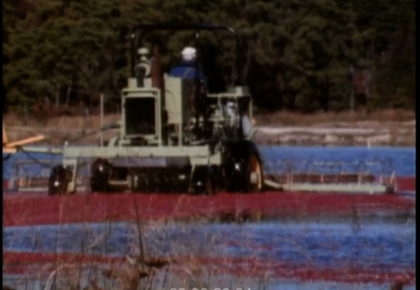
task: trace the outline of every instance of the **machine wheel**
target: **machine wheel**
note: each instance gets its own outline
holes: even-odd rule
[[[263,187],[263,174],[261,161],[255,153],[251,153],[248,159],[247,164],[247,171],[246,176],[247,180],[246,184],[247,188],[246,187],[247,191],[253,192],[257,191],[261,191]]]
[[[191,192],[194,194],[201,194],[210,195],[215,193],[215,190],[213,178],[212,171],[210,167],[200,166],[201,167],[196,167],[193,172],[193,175],[191,181]]]
[[[110,190],[109,184],[108,181],[109,180],[111,167],[108,161],[103,159],[97,159],[92,163],[91,170],[91,176],[90,180],[91,192],[106,192]]]
[[[69,169],[65,168],[61,165],[56,165],[58,166],[53,167],[49,179],[48,195],[56,195],[63,194],[67,193],[68,184],[71,179],[71,172]]]
[[[226,183],[226,190],[234,192],[251,192],[262,191],[264,182],[263,179],[263,172],[262,163],[256,146],[254,143],[247,141],[242,141],[234,143],[228,144],[226,146],[225,164],[224,167]]]

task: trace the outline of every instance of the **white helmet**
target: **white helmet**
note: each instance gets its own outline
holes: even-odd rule
[[[196,49],[193,47],[186,47],[182,50],[181,54],[184,61],[191,61],[195,59],[196,57]]]

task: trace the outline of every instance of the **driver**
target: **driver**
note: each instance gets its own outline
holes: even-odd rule
[[[178,65],[170,70],[168,74],[171,76],[176,77],[187,79],[199,79],[202,83],[204,80],[204,76],[198,66],[197,59],[196,61],[197,55],[197,50],[193,47],[186,47],[181,51],[182,61]]]

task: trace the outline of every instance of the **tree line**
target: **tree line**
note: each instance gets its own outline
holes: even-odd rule
[[[3,0],[3,95],[6,110],[30,107],[42,104],[95,107],[102,92],[108,97],[118,97],[129,73],[129,42],[127,38],[127,27],[139,24],[170,23],[211,23],[231,26],[240,32],[242,43],[240,54],[243,61],[239,73],[249,86],[259,110],[279,110],[284,109],[306,112],[340,110],[362,107],[369,109],[386,108],[413,108],[415,103],[415,0],[372,0],[368,1],[360,0],[341,1],[337,0],[257,0],[253,1],[237,0],[217,0],[211,1],[189,0],[144,0],[140,1],[124,0]],[[204,49],[202,63],[211,85],[216,90],[225,85],[231,74],[228,64],[232,59],[233,42],[226,36],[204,32],[197,41],[191,33],[184,32],[173,35],[163,33],[149,38],[158,44],[166,65],[176,62],[183,45],[193,43]]]

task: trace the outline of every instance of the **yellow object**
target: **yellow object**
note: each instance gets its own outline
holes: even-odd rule
[[[38,135],[19,140],[18,141],[8,142],[7,132],[6,131],[5,126],[3,121],[3,152],[6,153],[16,153],[17,149],[17,147],[31,143],[37,142],[42,140],[46,137],[43,135],[38,134]]]
[[[3,135],[2,133],[3,137],[2,135],[3,139],[2,137],[3,141],[3,145],[8,143],[8,140],[5,128],[4,121],[3,124]]]

